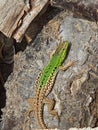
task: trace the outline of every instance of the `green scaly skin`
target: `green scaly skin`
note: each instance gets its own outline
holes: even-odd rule
[[[28,100],[29,103],[32,107],[29,112],[33,111],[34,110],[39,124],[42,129],[46,129],[47,128],[43,120],[43,110],[42,110],[44,103],[47,103],[49,105],[48,108],[49,113],[53,115],[58,118],[58,113],[53,110],[54,104],[53,100],[48,99],[47,96],[50,92],[52,88],[57,74],[59,70],[59,68],[62,64],[66,56],[68,51],[69,44],[66,40],[65,42],[59,44],[56,50],[55,49],[55,53],[53,54],[51,59],[50,60],[50,61],[44,68],[39,75],[36,81],[35,86],[36,87],[35,96],[34,98]]]

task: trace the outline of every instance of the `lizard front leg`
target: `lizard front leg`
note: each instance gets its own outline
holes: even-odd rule
[[[59,68],[59,70],[61,70],[65,71],[66,70],[73,65],[74,65],[75,61],[71,61],[66,64],[67,65],[61,66]]]

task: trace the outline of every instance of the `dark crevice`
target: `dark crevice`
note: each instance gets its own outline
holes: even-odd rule
[[[0,32],[0,121],[1,119],[2,113],[1,109],[5,107],[6,105],[6,88],[4,87],[4,83],[5,83],[8,77],[11,73],[13,71],[13,67],[14,63],[13,64],[14,49],[13,42],[15,41],[12,39],[10,39],[6,37]]]
[[[1,108],[4,108],[6,103],[6,91],[4,87],[2,85],[0,81],[0,120],[1,118],[2,113]]]
[[[2,77],[5,83],[7,79],[9,75],[10,75],[13,70],[13,62],[12,64],[0,63],[0,70]],[[6,103],[6,87],[5,89],[4,84],[2,84],[1,80],[0,82],[0,118],[1,120],[2,113],[1,109],[5,107]]]

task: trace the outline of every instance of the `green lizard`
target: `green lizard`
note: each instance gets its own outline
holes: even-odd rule
[[[35,86],[35,97],[30,99],[28,99],[28,102],[32,108],[30,108],[29,112],[28,110],[28,114],[30,114],[30,112],[35,111],[35,114],[37,118],[39,124],[42,129],[46,129],[47,128],[43,120],[43,109],[42,109],[44,104],[46,103],[48,106],[48,108],[49,114],[53,115],[58,119],[59,117],[57,112],[53,109],[54,107],[54,102],[55,104],[54,100],[48,99],[47,97],[50,92],[52,88],[57,74],[59,70],[65,70],[69,67],[73,65],[73,62],[69,62],[66,66],[61,66],[66,56],[68,51],[69,44],[66,40],[66,42],[60,43],[54,53],[53,53],[51,58],[49,62],[44,68],[39,75],[36,81]]]

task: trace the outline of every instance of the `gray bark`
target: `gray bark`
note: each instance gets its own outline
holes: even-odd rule
[[[86,18],[90,20],[95,21],[97,22],[98,20],[98,0],[51,0],[51,4],[52,6],[61,8],[70,10],[74,12],[76,17],[79,16]]]

